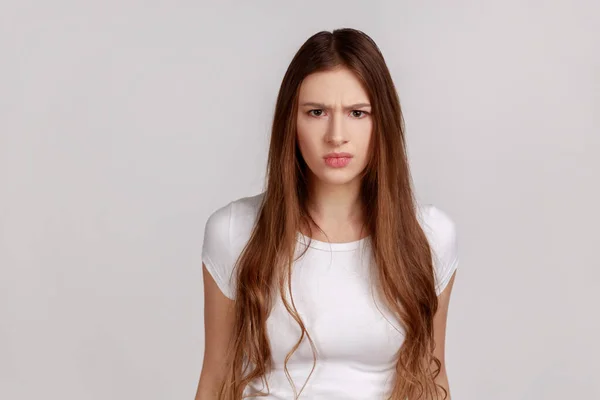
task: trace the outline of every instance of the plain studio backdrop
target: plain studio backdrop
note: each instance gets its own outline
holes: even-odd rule
[[[121,1],[83,2],[2,1],[0,13],[0,399],[125,400],[193,399],[202,362],[204,341],[201,254],[204,223],[211,212],[234,199],[262,191],[272,114],[281,78],[298,47],[315,32],[350,26],[367,32],[380,45],[398,89],[404,113],[410,160],[418,198],[448,212],[457,223],[461,258],[449,314],[447,334],[447,366],[454,400],[600,399],[600,259],[598,253],[600,234],[600,6],[597,1],[343,1],[161,2]]]

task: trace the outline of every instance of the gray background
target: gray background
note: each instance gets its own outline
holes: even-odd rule
[[[438,205],[455,219],[460,233],[461,260],[448,322],[447,361],[453,399],[479,400],[600,398],[599,256],[600,196],[600,38],[598,1],[416,1],[186,2],[103,1],[86,4],[74,1],[2,1],[0,5],[0,399],[192,399],[203,356],[203,298],[200,254],[204,224],[210,212],[236,198],[258,193],[262,187],[272,113],[279,84],[295,50],[314,32],[348,26],[364,30],[380,45],[399,91],[405,116],[412,169],[419,199]]]

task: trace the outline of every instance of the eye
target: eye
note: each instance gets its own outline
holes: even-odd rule
[[[317,117],[321,116],[323,114],[323,110],[319,109],[312,109],[314,110],[309,110],[308,113],[310,115]]]
[[[358,110],[354,110],[351,112],[353,117],[357,118],[361,118],[367,115],[368,113],[366,111]]]

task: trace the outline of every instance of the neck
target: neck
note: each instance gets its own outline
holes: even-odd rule
[[[360,181],[357,179],[345,184],[328,184],[313,178],[309,185],[309,197],[307,207],[312,218],[322,227],[359,226],[363,224],[363,215],[362,200],[360,197]]]

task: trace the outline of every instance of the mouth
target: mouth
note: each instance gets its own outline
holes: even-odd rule
[[[348,153],[328,153],[324,158],[325,164],[330,167],[337,168],[341,168],[347,166],[350,162],[353,156]]]
[[[344,152],[331,152],[324,156],[325,159],[330,158],[352,158],[353,156],[352,154]]]

